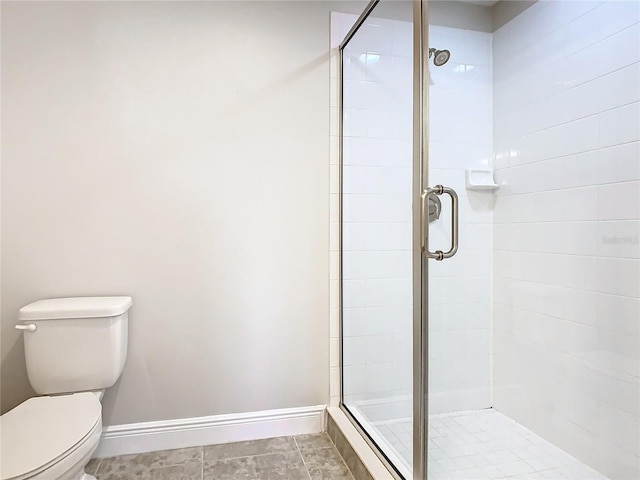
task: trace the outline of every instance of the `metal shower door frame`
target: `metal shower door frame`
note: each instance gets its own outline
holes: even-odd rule
[[[413,241],[412,255],[413,275],[413,480],[427,480],[428,442],[428,260],[422,251],[428,236],[428,220],[424,217],[423,204],[423,193],[429,184],[428,180],[428,134],[429,130],[428,103],[429,81],[428,60],[428,0],[413,0],[413,28],[414,32],[413,49],[413,162],[412,211]]]

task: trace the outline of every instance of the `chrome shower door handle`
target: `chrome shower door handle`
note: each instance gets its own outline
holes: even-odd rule
[[[456,193],[453,189],[439,185],[423,191],[421,198],[421,240],[422,244],[421,248],[422,252],[427,258],[431,258],[440,261],[447,258],[450,258],[455,255],[458,249],[458,197]],[[446,252],[439,250],[432,252],[428,249],[426,230],[428,223],[428,219],[424,216],[428,212],[427,205],[428,197],[433,194],[437,195],[448,194],[451,198],[452,211],[451,220],[451,248]]]

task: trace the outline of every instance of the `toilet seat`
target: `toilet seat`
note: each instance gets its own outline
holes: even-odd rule
[[[66,395],[31,398],[0,417],[0,441],[2,445],[0,461],[1,465],[0,480],[20,480],[34,477],[82,449],[83,444],[95,441],[96,446],[102,429],[101,404],[92,392],[84,392],[70,395]]]

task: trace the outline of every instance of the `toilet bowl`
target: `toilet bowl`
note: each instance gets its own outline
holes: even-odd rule
[[[93,476],[86,474],[84,468],[97,448],[102,432],[102,406],[100,402],[103,390],[113,386],[120,376],[126,360],[127,347],[128,311],[132,304],[131,297],[77,297],[72,298],[40,300],[20,309],[16,328],[23,331],[27,372],[31,386],[40,396],[29,399],[0,417],[0,480],[96,480]]]
[[[91,480],[95,478],[84,473],[84,467],[97,447],[102,431],[101,404],[93,393],[88,392],[66,395],[31,398],[0,417],[0,439],[2,447],[0,455],[1,466],[0,477],[3,480]]]

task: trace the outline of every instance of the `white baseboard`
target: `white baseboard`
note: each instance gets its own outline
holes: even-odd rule
[[[104,428],[101,441],[93,457],[104,457],[153,451],[250,440],[290,435],[317,433],[325,430],[325,405],[302,407],[234,414],[230,414],[109,426]]]

